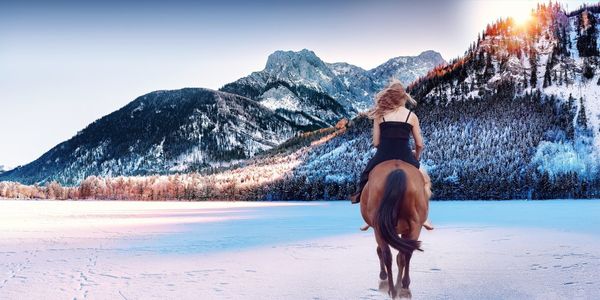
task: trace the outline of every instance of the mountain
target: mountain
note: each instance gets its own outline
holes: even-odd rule
[[[558,4],[541,5],[533,13],[531,22],[525,26],[516,25],[511,19],[504,19],[489,25],[467,50],[466,55],[434,69],[407,87],[419,104],[413,109],[419,117],[426,147],[421,160],[422,165],[429,170],[433,183],[434,199],[474,199],[573,198],[598,197],[600,193],[600,53],[598,48],[600,8],[596,5],[568,13]],[[371,121],[362,117],[352,120],[351,130],[309,150],[300,163],[291,170],[290,178],[305,177],[311,188],[320,187],[319,196],[330,195],[337,189],[350,190],[368,160],[375,152],[370,140]],[[305,188],[301,188],[293,194],[281,192],[278,196],[294,198],[306,192]],[[294,185],[294,180],[282,181],[280,191],[286,191],[288,185]]]
[[[445,65],[446,62],[439,53],[431,50],[423,52],[417,56],[413,57],[409,56],[403,56],[392,58],[381,65],[371,70],[370,69],[371,76],[375,81],[377,86],[381,87],[385,86],[390,78],[395,78],[402,82],[404,85],[408,85],[417,79],[423,76],[436,67]]]
[[[426,147],[420,163],[432,176],[434,199],[532,199],[555,198],[600,198],[600,71],[600,51],[598,47],[600,6],[590,6],[568,13],[559,4],[539,5],[533,13],[530,24],[517,25],[510,19],[500,20],[488,26],[467,50],[465,55],[435,68],[407,87],[419,103],[413,109],[419,117]],[[144,184],[152,193],[128,189],[135,199],[149,199],[155,195],[180,199],[212,199],[217,196],[232,199],[344,199],[353,191],[361,171],[376,151],[371,142],[372,121],[360,113],[350,120],[343,119],[333,126],[299,134],[280,144],[247,159],[237,161],[213,174],[201,176],[196,174],[149,177],[125,181],[134,186]],[[339,81],[359,79],[361,88],[369,87],[372,77],[359,68],[343,63],[325,65]],[[247,92],[245,102],[260,103],[264,83],[257,80],[252,84],[231,85],[238,93]],[[79,193],[90,196],[104,182],[97,178],[89,178],[79,189]],[[178,188],[164,191],[155,182],[163,182]],[[111,198],[116,192],[100,188],[102,197]],[[247,83],[262,76],[259,72],[242,80]],[[274,117],[288,120],[277,111],[269,110]],[[323,64],[315,62],[321,69]]]
[[[434,199],[599,198],[600,192],[600,51],[598,47],[600,6],[590,6],[568,13],[559,4],[539,5],[532,15],[532,21],[524,25],[515,24],[512,19],[502,19],[487,26],[462,56],[435,68],[409,85],[408,90],[419,103],[413,109],[419,117],[426,146],[420,163],[432,175]],[[264,69],[222,88],[243,96],[222,93],[263,113],[273,127],[258,126],[263,130],[289,137],[298,129],[307,130],[311,127],[333,126],[301,134],[276,145],[275,141],[252,153],[245,153],[216,173],[202,176],[196,174],[129,180],[128,184],[147,184],[146,189],[155,189],[153,182],[166,182],[176,188],[174,198],[194,199],[198,195],[209,198],[222,195],[235,199],[345,199],[354,189],[359,174],[376,150],[371,143],[371,121],[360,112],[358,98],[340,99],[340,95],[365,92],[379,84],[373,74],[384,77],[394,72],[384,70],[402,59],[393,59],[376,71],[367,71],[345,63],[325,64],[307,49],[299,52],[275,52]],[[77,153],[76,143],[60,145],[32,164],[0,175],[0,179],[19,175],[30,182],[53,177],[48,176],[30,180],[44,167],[61,164],[68,153]],[[107,151],[87,146],[84,152],[97,157],[78,164],[92,169]],[[191,169],[189,165],[173,163],[181,160],[165,159],[176,155],[157,155],[169,162],[156,171]],[[91,177],[79,190],[80,195],[88,195],[104,183]],[[335,118],[358,113],[354,118],[331,124]],[[141,200],[155,193],[134,193]],[[146,173],[144,169],[134,165],[131,172]],[[127,109],[126,116],[139,107],[139,103]],[[52,151],[64,151],[57,161]],[[103,197],[112,197],[109,189],[103,189]],[[109,171],[120,165],[111,161]],[[107,136],[95,140],[113,142]],[[154,153],[151,147],[147,145],[145,153]],[[164,195],[170,191],[157,191],[156,195]],[[182,145],[186,142],[171,143],[164,145]],[[218,156],[208,163],[223,160]],[[223,113],[217,120],[228,119]],[[156,145],[161,140],[154,140],[149,144]],[[250,136],[265,136],[262,132]],[[357,88],[343,90],[343,86]]]
[[[330,126],[342,119],[352,116],[371,105],[373,94],[381,88],[381,79],[375,80],[372,72],[346,63],[327,64],[317,57],[314,52],[305,49],[299,52],[285,51],[276,51],[268,57],[265,70],[257,72],[225,86],[220,91],[192,88],[170,91],[158,91],[140,97],[121,109],[94,122],[71,139],[58,145],[31,163],[0,174],[0,180],[18,181],[24,183],[43,183],[55,180],[63,184],[77,184],[89,175],[106,176],[165,174],[176,172],[207,171],[251,157],[257,153],[274,147],[300,132],[306,132]],[[416,58],[404,59],[411,62],[410,66],[423,65],[432,66],[443,60],[436,52],[428,51]],[[397,74],[405,63],[393,64],[387,63],[378,68],[380,74]],[[414,79],[411,74],[406,80]]]
[[[562,181],[575,186],[565,188],[585,193],[591,183],[597,184],[600,166],[600,83],[598,39],[600,8],[596,6],[587,7],[568,13],[557,3],[539,6],[533,14],[531,23],[523,27],[516,25],[511,19],[501,20],[487,27],[480,38],[472,45],[465,56],[444,67],[437,68],[408,88],[429,107],[433,105],[457,106],[461,103],[475,103],[488,102],[490,107],[496,107],[498,116],[490,119],[497,125],[474,137],[490,143],[484,152],[495,151],[485,163],[477,164],[470,157],[467,163],[473,163],[473,168],[493,170],[492,174],[508,178],[507,183],[526,187],[525,181],[546,181],[551,185]],[[477,173],[464,171],[458,168],[442,167],[447,170],[446,176],[453,168],[459,180]],[[433,153],[427,157],[443,166],[450,163],[447,157]],[[458,141],[467,145],[476,151],[478,144],[457,136]],[[434,134],[447,135],[448,126],[434,129]],[[472,123],[462,121],[454,124],[472,127]],[[464,158],[460,164],[465,165]]]
[[[598,47],[600,6],[588,6],[573,12],[566,12],[559,4],[539,5],[532,15],[532,21],[525,26],[517,25],[510,19],[501,20],[489,25],[467,50],[465,55],[435,68],[409,86],[409,90],[419,103],[413,109],[419,117],[426,147],[421,159],[422,165],[432,176],[434,199],[533,199],[556,198],[599,198],[600,192],[600,51]],[[272,150],[274,154],[269,157],[257,156],[232,171],[222,172],[231,179],[235,176],[249,176],[259,168],[271,164],[271,169],[278,169],[277,175],[260,179],[268,182],[269,190],[258,189],[266,199],[343,199],[353,192],[360,173],[376,151],[371,142],[372,121],[361,114],[349,121],[344,130],[332,130],[328,136],[294,142],[291,146],[284,144]],[[252,182],[244,182],[246,189]]]
[[[272,148],[295,134],[298,129],[292,126],[278,115],[254,101],[237,95],[200,88],[186,88],[181,90],[157,91],[139,97],[124,107],[92,123],[69,140],[58,145],[31,163],[1,174],[0,179],[32,184],[54,180],[67,184],[76,184],[91,174],[96,176],[161,174],[177,171],[191,171],[229,161],[247,158],[260,151]]]
[[[510,19],[502,19],[487,26],[462,56],[434,68],[408,86],[408,90],[419,103],[413,109],[419,117],[426,147],[420,163],[432,175],[434,199],[600,198],[600,51],[598,47],[600,6],[588,6],[568,13],[558,4],[539,5],[532,15],[532,21],[525,25],[517,25]],[[357,96],[363,94],[368,100],[390,74],[406,74],[392,71],[400,64],[408,64],[409,59],[395,58],[370,71],[344,63],[324,63],[309,50],[297,52],[277,52],[270,56],[265,69],[221,88],[241,96],[221,92],[198,90],[215,97],[251,107],[264,115],[265,124],[256,128],[249,141],[257,151],[241,153],[247,144],[239,142],[231,157],[248,159],[236,160],[210,175],[154,176],[124,181],[133,186],[143,184],[153,192],[136,193],[136,189],[124,190],[120,195],[132,193],[135,199],[148,199],[159,196],[186,199],[224,197],[228,199],[343,199],[353,192],[360,173],[376,150],[371,143],[372,122],[359,112],[369,103]],[[116,130],[107,125],[130,116],[142,103],[126,105],[124,115],[109,122],[100,120],[102,131],[94,123],[73,139],[60,145],[32,164],[0,175],[0,179],[15,178],[32,182],[70,174],[68,169],[50,174],[51,166],[63,164],[84,149],[90,159],[75,161],[86,170],[104,161],[110,162],[110,170],[134,159],[114,159],[105,153],[112,153],[96,146],[102,141],[114,142],[107,135],[88,146],[79,136],[97,136]],[[167,172],[164,171],[191,168],[174,154],[154,156],[165,160],[153,171],[154,163],[125,169],[133,173]],[[91,176],[77,191],[69,193],[88,196],[101,191],[101,197],[112,198],[115,192],[102,187],[103,181]],[[163,153],[185,142],[158,139],[151,140],[141,153],[151,160],[157,144],[163,145]],[[222,113],[213,118],[208,114],[209,123],[244,114],[240,111],[235,114]],[[280,143],[296,131],[327,126],[332,126],[300,134]],[[241,141],[240,135],[226,135],[217,141]],[[223,160],[217,154],[207,150],[211,157],[200,164]],[[271,143],[257,141],[257,137],[282,136]],[[190,145],[181,147],[178,156],[191,157],[186,150]],[[178,188],[161,190],[158,181]],[[255,122],[252,114],[246,114],[248,127]],[[424,52],[421,56],[437,59],[434,52]],[[356,115],[350,121],[346,119],[333,123],[336,118]],[[46,175],[36,177],[36,171],[42,170]],[[234,132],[237,127],[229,126],[227,132]],[[87,173],[78,171],[79,179]],[[214,142],[218,146],[233,144]],[[172,120],[186,120],[180,116]],[[64,155],[53,155],[60,150]]]
[[[304,126],[308,129],[314,129],[327,126],[336,122],[340,119],[355,113],[348,103],[343,104],[332,97],[335,92],[344,88],[342,84],[324,62],[317,57],[313,52],[305,49],[299,52],[285,51],[277,51],[269,56],[264,70],[260,72],[255,72],[246,77],[224,86],[221,90],[254,99],[263,105],[275,111],[298,126]]]
[[[325,63],[312,51],[305,49],[298,52],[290,51],[277,51],[269,56],[264,70],[252,73],[248,76],[223,86],[220,90],[241,95],[253,99],[274,110],[283,117],[289,120],[298,126],[304,126],[314,129],[333,125],[342,118],[353,117],[372,106],[374,94],[383,88],[392,76],[400,80],[405,84],[408,84],[434,67],[445,62],[439,53],[432,51],[426,51],[415,57],[400,57],[394,58],[369,71],[347,63]]]

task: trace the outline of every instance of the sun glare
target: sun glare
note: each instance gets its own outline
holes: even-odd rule
[[[509,15],[513,20],[516,26],[523,26],[527,24],[531,18],[531,10],[527,8],[526,9],[520,10],[516,10],[516,9]]]
[[[525,26],[532,18],[532,10],[536,8],[537,2],[536,0],[515,0],[493,1],[477,1],[475,7],[475,16],[485,24],[488,24],[493,22],[499,18],[505,19],[509,17],[513,19],[515,25],[519,27]]]

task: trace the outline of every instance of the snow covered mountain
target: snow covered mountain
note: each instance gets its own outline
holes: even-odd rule
[[[432,175],[434,199],[599,198],[600,194],[600,66],[599,33],[600,6],[592,6],[568,13],[559,4],[540,5],[533,13],[531,22],[525,26],[515,25],[510,18],[489,25],[469,48],[464,56],[432,70],[408,87],[419,103],[414,109],[420,120],[426,147],[420,162]],[[248,163],[226,174],[243,175],[270,163],[280,171],[270,179],[269,190],[262,192],[267,199],[343,199],[353,192],[360,173],[376,149],[371,144],[371,121],[360,114],[348,123],[345,129],[331,130],[329,135],[305,142],[295,142],[303,147],[279,147],[272,157],[255,157]]]
[[[372,72],[344,63],[328,64],[319,59],[313,52],[305,49],[299,52],[277,51],[269,56],[265,69],[223,87],[221,91],[193,88],[170,91],[157,91],[140,97],[121,109],[94,122],[71,139],[58,145],[33,162],[6,172],[0,175],[0,180],[8,180],[31,184],[48,182],[54,180],[64,184],[77,184],[88,176],[108,176],[162,174],[210,169],[250,157],[261,151],[268,150],[300,132],[312,131],[335,124],[342,118],[353,116],[371,104],[373,93],[379,89],[382,81],[373,79]],[[436,64],[433,52],[415,60],[427,66]],[[399,71],[402,63],[385,67]],[[416,76],[403,79],[413,80]]]
[[[389,78],[396,78],[406,85],[410,84],[416,79],[422,77],[434,68],[438,66],[442,66],[446,64],[446,62],[439,53],[431,50],[423,52],[417,56],[413,57],[409,56],[402,56],[393,58],[370,71],[372,77],[375,81],[378,87],[383,87],[387,83]]]
[[[298,129],[292,126],[278,115],[254,101],[237,95],[200,88],[187,88],[179,90],[153,92],[139,97],[124,107],[92,123],[69,140],[58,145],[31,163],[4,173],[0,175],[0,180],[8,180],[31,184],[53,180],[68,184],[78,183],[88,176],[134,175],[161,174],[177,171],[190,171],[217,165],[223,162],[248,158],[260,151],[272,148],[293,136]]]
[[[241,95],[258,101],[263,105],[275,111],[282,116],[298,125],[313,129],[328,126],[342,118],[353,114],[352,106],[347,103],[342,104],[331,96],[339,90],[343,90],[343,86],[326,64],[317,57],[312,51],[304,50],[299,52],[285,51],[277,51],[269,56],[264,70],[260,72],[255,72],[248,76],[226,85],[220,90]]]
[[[316,128],[333,125],[343,117],[354,117],[359,112],[368,109],[372,104],[374,94],[378,91],[393,77],[401,80],[404,84],[408,84],[419,77],[424,75],[434,67],[445,62],[439,53],[432,51],[427,51],[415,57],[400,57],[394,58],[369,71],[347,63],[325,63],[312,51],[304,49],[298,52],[290,51],[277,51],[269,56],[264,70],[253,73],[232,83],[225,85],[221,90],[241,95],[253,99],[274,110],[282,116],[299,126],[304,126]]]
[[[426,147],[420,162],[431,173],[435,199],[600,198],[600,67],[599,30],[600,6],[592,6],[568,13],[558,4],[541,5],[533,13],[531,23],[517,26],[511,19],[501,20],[488,26],[462,57],[435,68],[407,87],[420,104],[413,109],[420,119]],[[157,181],[192,190],[185,195],[173,194],[175,198],[195,199],[198,194],[207,199],[222,197],[229,199],[344,199],[353,191],[360,173],[376,149],[371,144],[371,121],[360,114],[349,121],[344,119],[333,126],[301,134],[248,159],[236,161],[226,170],[211,175],[201,176],[197,174],[163,176]],[[254,73],[222,88],[249,98],[226,94],[247,104],[273,119],[282,121],[283,136],[301,128],[305,130],[331,123],[336,117],[360,111],[358,98],[337,99],[344,93],[359,95],[379,84],[374,78],[375,71],[366,71],[345,63],[326,64],[307,51],[299,52],[276,53],[263,71]],[[126,181],[136,185],[145,184],[152,191],[154,177]],[[38,168],[55,157],[45,155],[38,162]],[[337,108],[325,114],[319,111],[319,104],[324,109],[332,105]],[[144,200],[148,197],[134,191],[134,196]],[[101,185],[103,181],[92,178],[93,186]],[[335,90],[342,85],[356,90]],[[377,74],[391,74],[382,67]],[[309,113],[301,115],[296,105]],[[277,127],[268,127],[267,132],[274,132]],[[158,191],[156,195],[164,195],[170,191]],[[178,165],[171,163],[167,167],[177,169]],[[276,63],[284,60],[291,60],[289,64]],[[305,97],[309,92],[320,97]],[[291,79],[303,82],[296,86]],[[88,160],[91,167],[96,160]],[[306,100],[320,99],[314,103]]]
[[[574,174],[582,181],[596,180],[600,175],[600,79],[599,64],[600,53],[598,49],[600,9],[596,4],[567,14],[557,2],[539,6],[533,14],[533,22],[522,27],[513,23],[511,19],[500,21],[488,26],[481,37],[472,45],[463,58],[453,61],[450,65],[433,70],[410,87],[417,97],[429,104],[452,105],[457,102],[506,101],[505,106],[521,106],[523,99],[534,98],[541,99],[542,105],[552,104],[547,108],[544,124],[560,118],[559,127],[541,132],[525,154],[521,155],[525,160],[522,165],[528,165],[553,179]],[[511,124],[511,135],[523,131],[527,124]],[[502,135],[500,128],[496,134]]]

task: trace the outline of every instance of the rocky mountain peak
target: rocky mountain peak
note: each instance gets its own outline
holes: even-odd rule
[[[447,63],[446,62],[440,53],[433,50],[427,50],[422,52],[417,56],[418,58],[433,61],[433,62],[438,65]]]
[[[268,56],[267,62],[265,67],[265,71],[274,71],[274,72],[291,69],[300,69],[298,68],[306,69],[311,67],[320,69],[327,68],[325,64],[313,51],[307,49],[303,49],[299,51],[286,51],[278,50]]]

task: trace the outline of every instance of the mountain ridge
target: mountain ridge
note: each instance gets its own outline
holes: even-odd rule
[[[161,90],[142,95],[118,110],[93,122],[70,139],[59,144],[31,163],[3,173],[0,178],[7,178],[26,183],[47,182],[53,180],[68,184],[76,184],[91,174],[100,176],[161,174],[177,171],[193,170],[195,166],[206,166],[224,160],[248,158],[261,150],[268,149],[282,142],[293,135],[295,131],[289,124],[271,111],[256,102],[238,95],[201,88],[186,88],[177,90]]]
[[[260,102],[264,102],[274,109],[280,108],[284,117],[296,115],[299,109],[309,111],[310,118],[324,121],[327,125],[332,126],[341,118],[350,118],[356,116],[358,112],[368,109],[373,103],[373,95],[387,84],[390,78],[395,77],[406,85],[439,64],[446,63],[438,52],[431,50],[424,51],[416,57],[404,56],[395,57],[370,70],[365,70],[357,66],[345,62],[327,63],[321,60],[313,51],[306,49],[298,51],[276,51],[268,57],[264,70],[253,72],[249,75],[231,83],[224,85],[220,90],[242,95]],[[343,106],[329,115],[323,115],[323,109],[328,110],[328,103],[323,107],[313,103],[312,99],[317,95],[328,99],[330,103],[336,102]],[[311,121],[300,117],[296,118],[289,117],[289,121],[302,121],[306,123]],[[300,103],[287,109],[277,103]],[[298,89],[305,91],[304,95],[299,93]]]
[[[269,55],[265,69],[271,69],[272,73],[258,71],[240,79],[259,86],[263,97],[260,102],[245,96],[256,95],[251,88],[242,91],[214,90],[202,88],[186,88],[175,90],[157,90],[138,97],[123,107],[91,123],[68,140],[57,145],[32,162],[0,174],[0,180],[11,180],[27,183],[44,183],[55,180],[65,184],[77,184],[89,175],[107,176],[163,174],[204,170],[248,158],[260,151],[268,150],[299,133],[327,127],[356,114],[349,100],[339,102],[337,91],[347,89],[345,83],[341,81],[327,63],[323,62],[312,50],[304,49],[296,52],[279,50]],[[218,109],[199,113],[193,110],[199,108],[189,103],[189,97],[203,99],[224,98],[233,103],[231,109],[214,101]],[[244,130],[231,125],[237,115],[253,121],[244,123]],[[243,112],[238,107],[244,107],[269,120],[265,123],[260,117]],[[364,84],[372,90],[372,78],[366,76]],[[318,85],[323,77],[332,79],[329,85]],[[186,103],[190,105],[179,112],[174,108]],[[359,68],[346,63],[345,67],[364,72]],[[207,131],[210,126],[217,126],[217,132]],[[225,125],[225,131],[219,131],[218,125]],[[342,65],[338,63],[336,69],[339,73]],[[290,78],[296,78],[293,83],[288,82]],[[300,80],[306,84],[296,85]],[[261,124],[258,129],[252,124]],[[202,145],[205,140],[211,145]],[[351,89],[356,87],[350,83]]]

